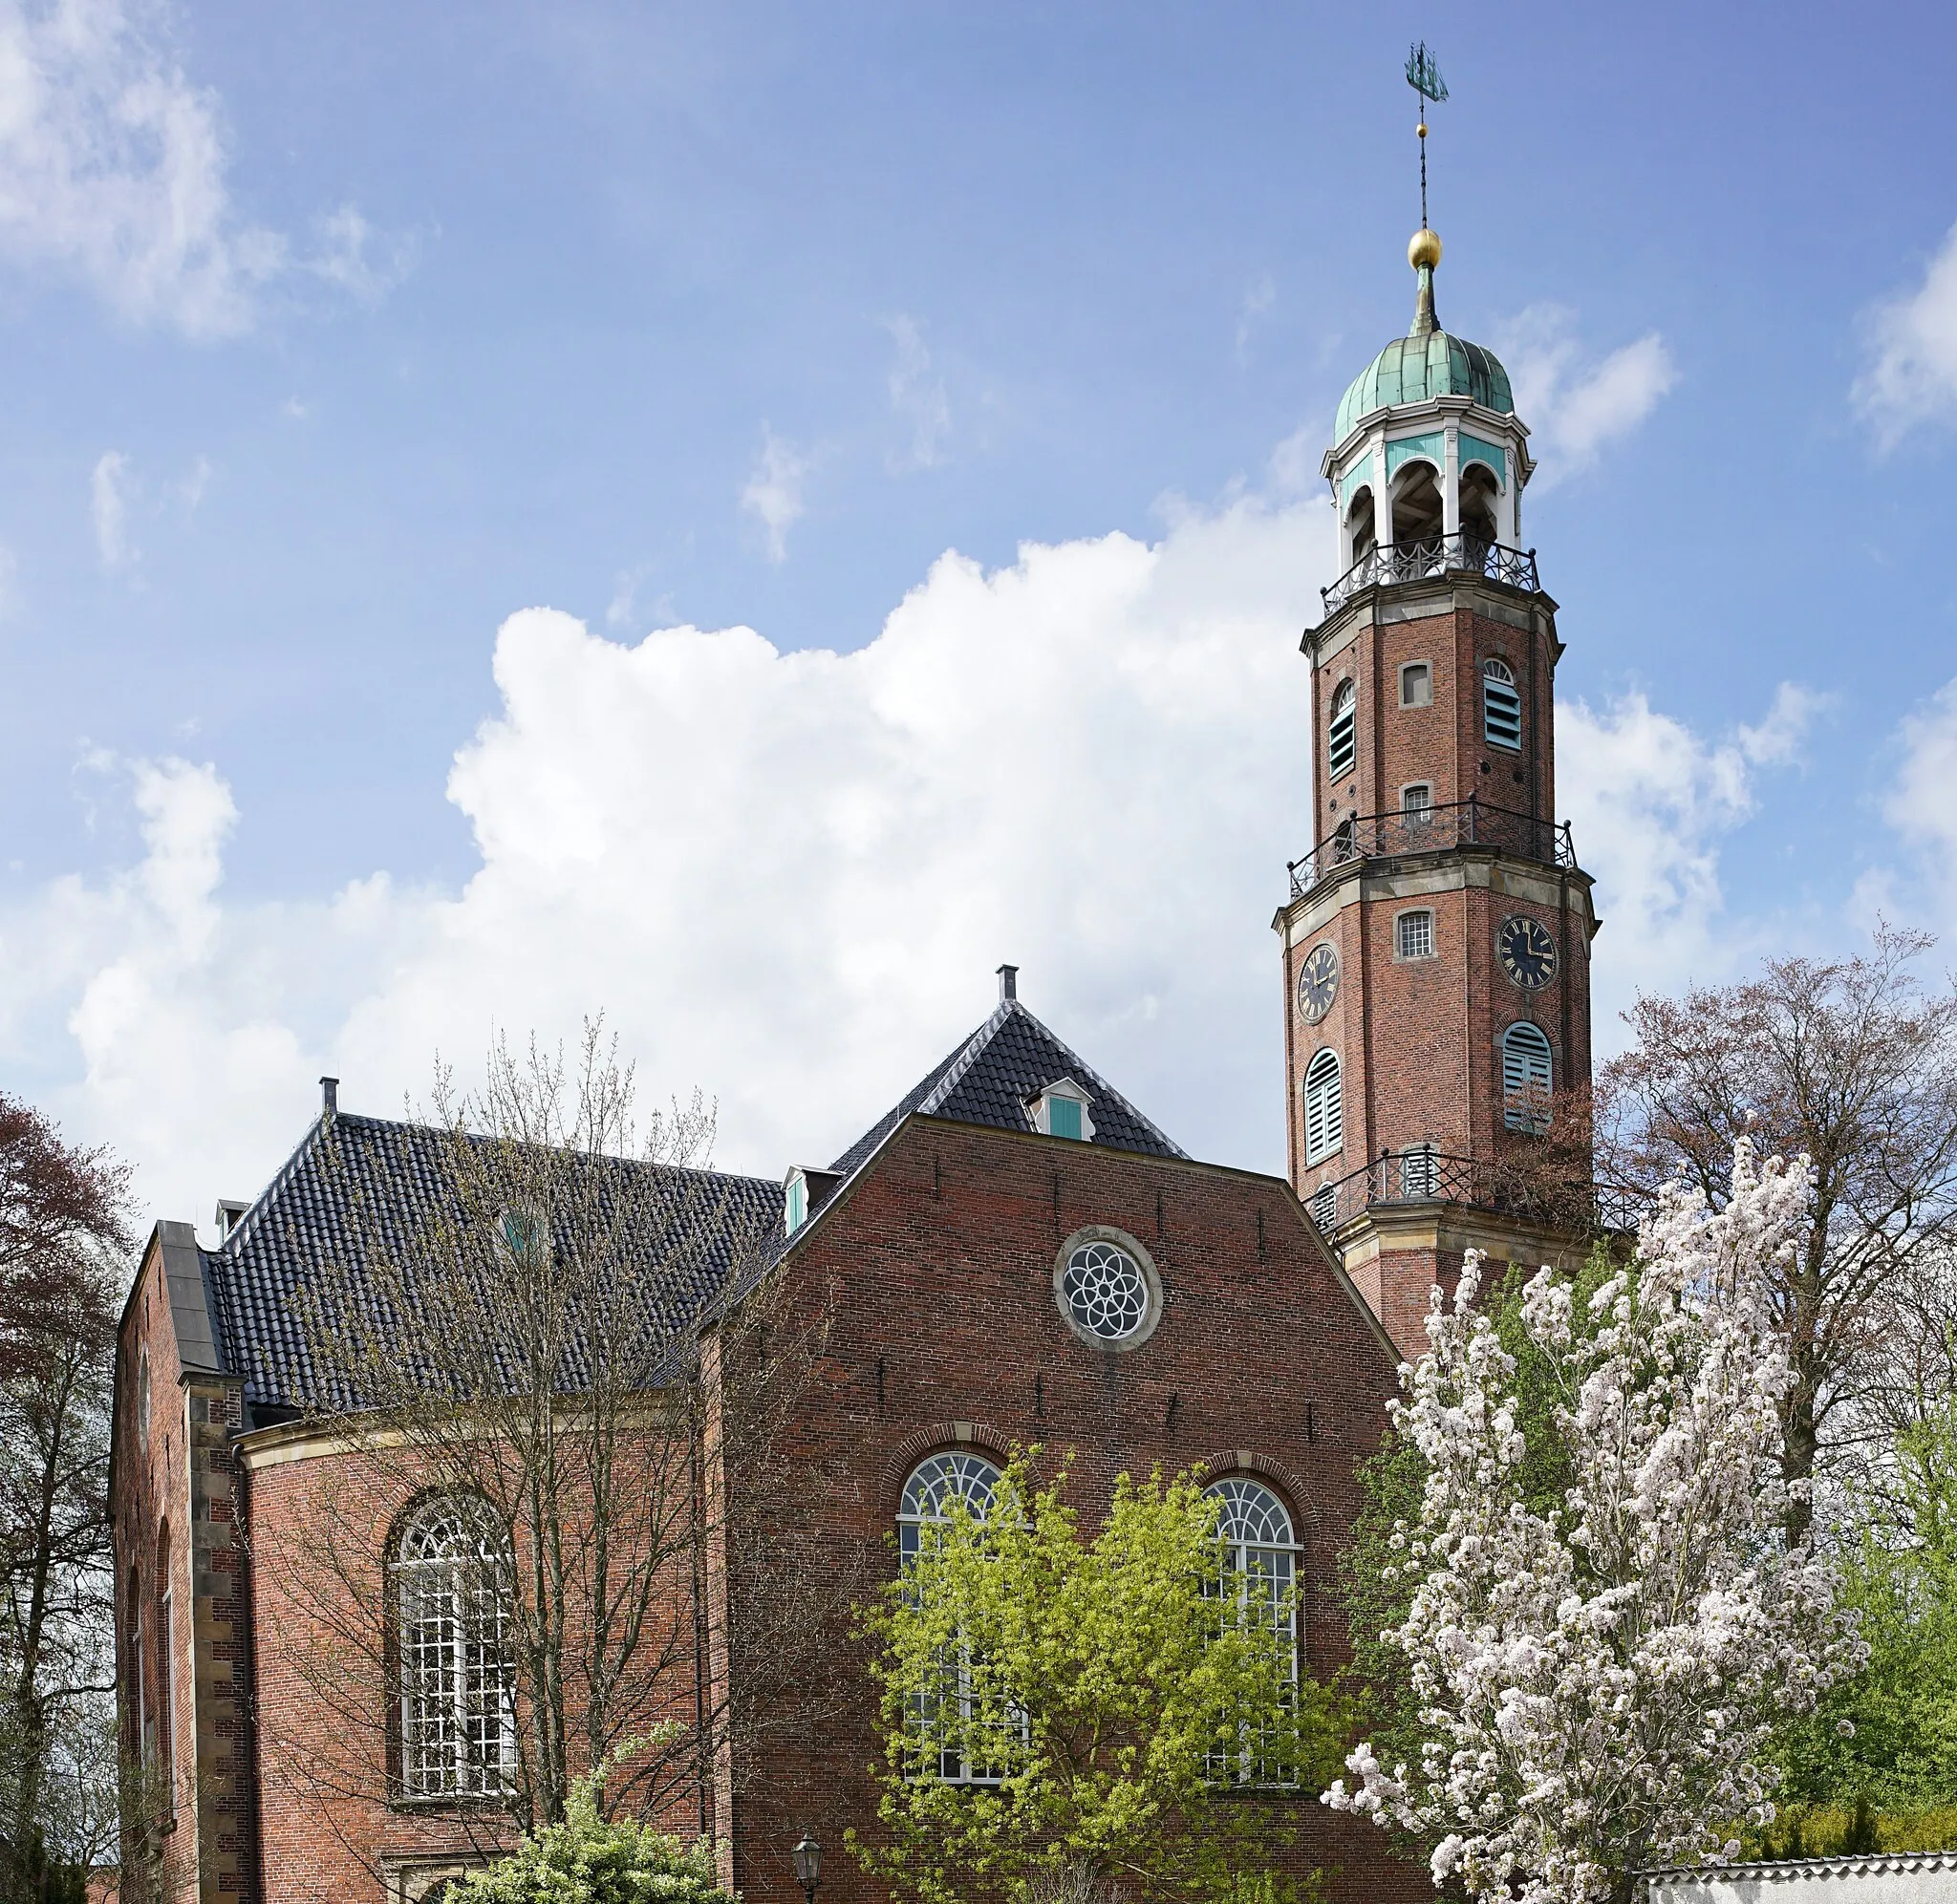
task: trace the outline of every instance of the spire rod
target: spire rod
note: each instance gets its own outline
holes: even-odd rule
[[[1417,129],[1420,158],[1421,227],[1409,245],[1409,258],[1417,274],[1418,288],[1415,317],[1409,335],[1428,336],[1438,329],[1434,307],[1432,274],[1441,255],[1440,240],[1430,225],[1428,204],[1426,105],[1445,100],[1450,95],[1434,55],[1422,40],[1409,48],[1404,75],[1421,102]]]

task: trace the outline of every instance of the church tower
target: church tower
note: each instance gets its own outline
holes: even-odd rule
[[[1420,1353],[1430,1287],[1450,1278],[1469,1247],[1532,1265],[1581,1253],[1589,1185],[1590,944],[1599,921],[1555,798],[1554,674],[1563,647],[1521,524],[1521,495],[1534,468],[1506,372],[1492,353],[1439,328],[1433,296],[1442,243],[1425,224],[1409,246],[1418,295],[1410,332],[1388,343],[1345,392],[1323,467],[1336,504],[1342,572],[1301,645],[1312,668],[1312,851],[1290,867],[1290,898],[1274,922],[1283,946],[1290,1177],[1308,1210],[1403,1352]]]

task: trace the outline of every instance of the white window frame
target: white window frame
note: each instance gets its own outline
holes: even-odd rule
[[[1493,656],[1482,664],[1484,740],[1488,745],[1519,755],[1522,750],[1522,703],[1514,674],[1504,659]]]
[[[1348,677],[1334,688],[1329,711],[1326,758],[1328,783],[1336,784],[1348,777],[1357,769],[1356,686]]]
[[[1432,662],[1423,659],[1405,662],[1399,668],[1399,706],[1404,709],[1427,708],[1434,705],[1434,688]],[[1415,699],[1409,696],[1409,675],[1415,670],[1424,671],[1427,694],[1425,699]]]
[[[1433,910],[1430,907],[1407,909],[1394,916],[1394,956],[1396,961],[1409,962],[1428,961],[1437,957],[1437,939]],[[1409,950],[1409,933],[1417,922],[1424,922],[1425,946],[1418,950]]]
[[[1343,1065],[1337,1053],[1324,1046],[1308,1062],[1301,1089],[1304,1125],[1305,1162],[1308,1166],[1343,1150]]]
[[[1223,1583],[1226,1600],[1234,1599],[1237,1618],[1241,1621],[1251,1614],[1258,1599],[1267,1594],[1274,1629],[1288,1653],[1288,1680],[1295,1690],[1300,1673],[1298,1587],[1302,1556],[1289,1509],[1273,1488],[1252,1475],[1234,1472],[1207,1486],[1205,1495],[1219,1502],[1218,1540],[1224,1550]],[[1281,1787],[1297,1783],[1292,1768],[1268,1765],[1256,1738],[1246,1738],[1237,1753],[1208,1755],[1205,1768],[1212,1777],[1253,1786]]]
[[[447,1804],[502,1800],[514,1785],[516,1763],[513,1585],[505,1531],[485,1500],[466,1494],[423,1499],[406,1517],[396,1537],[391,1567],[397,1648],[399,1790],[404,1802]]]
[[[996,1462],[968,1447],[941,1450],[918,1463],[907,1479],[896,1518],[901,1571],[908,1573],[931,1538],[930,1530],[950,1524],[955,1501],[976,1519],[982,1519],[990,1508],[1003,1473]],[[1000,1769],[977,1765],[952,1748],[930,1749],[936,1701],[921,1693],[914,1699],[911,1724],[916,1737],[919,1776],[956,1785],[993,1786],[1003,1782]],[[973,1724],[973,1685],[968,1656],[961,1650],[958,1659],[944,1661],[945,1697],[957,1701],[961,1728]],[[1022,1712],[1018,1719],[1022,1740],[1027,1727]]]
[[[1034,1127],[1044,1135],[1061,1137],[1066,1141],[1093,1142],[1094,1133],[1089,1096],[1084,1087],[1070,1078],[1062,1078],[1044,1087],[1028,1107]],[[1054,1106],[1057,1101],[1078,1107],[1080,1130],[1078,1138],[1066,1131],[1054,1129]]]
[[[1528,1020],[1517,1020],[1503,1031],[1499,1045],[1505,1129],[1538,1136],[1546,1133],[1551,1126],[1555,1066],[1554,1044],[1540,1027]]]

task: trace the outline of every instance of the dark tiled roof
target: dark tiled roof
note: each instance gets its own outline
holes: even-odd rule
[[[314,1125],[267,1190],[217,1249],[204,1253],[221,1353],[229,1371],[245,1376],[247,1399],[261,1412],[352,1408],[359,1399],[342,1391],[332,1371],[315,1369],[295,1298],[303,1286],[331,1287],[371,1313],[376,1301],[363,1270],[370,1247],[395,1262],[410,1262],[430,1222],[457,1214],[460,1207],[443,1131],[339,1113]],[[781,1215],[781,1188],[774,1182],[704,1171],[678,1171],[622,1159],[599,1159],[583,1166],[601,1173],[593,1188],[615,1207],[680,1211],[700,1231],[698,1247],[675,1250],[680,1262],[657,1323],[663,1332],[694,1320],[725,1291],[730,1276],[763,1260]],[[650,1172],[660,1196],[643,1197]]]
[[[1095,1145],[1152,1155],[1177,1157],[1187,1154],[1015,999],[1004,1000],[976,1034],[935,1067],[830,1166],[848,1174],[861,1166],[906,1115],[916,1113],[1022,1132],[1033,1128],[1025,1102],[1050,1084],[1068,1077],[1087,1092]]]

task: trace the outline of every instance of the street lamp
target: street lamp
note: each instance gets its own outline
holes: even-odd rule
[[[812,1833],[806,1830],[802,1839],[790,1851],[794,1870],[808,1904],[813,1904],[819,1882],[822,1848]]]

